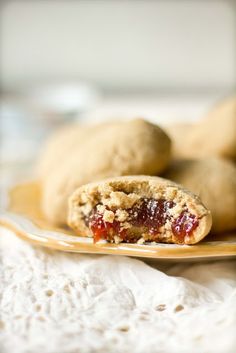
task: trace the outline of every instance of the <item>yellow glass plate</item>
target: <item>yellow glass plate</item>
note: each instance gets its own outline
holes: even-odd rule
[[[120,243],[121,244],[111,244],[104,241],[94,244],[91,238],[77,236],[68,228],[57,228],[48,223],[44,217],[40,209],[40,189],[39,184],[34,182],[16,185],[9,191],[6,211],[2,212],[0,216],[0,224],[14,231],[21,238],[35,244],[50,248],[66,251],[83,253],[124,255],[148,258],[175,260],[202,260],[219,259],[236,257],[236,233],[226,234],[216,236],[212,235],[207,236],[203,241],[196,245],[155,244],[144,244],[144,245]]]

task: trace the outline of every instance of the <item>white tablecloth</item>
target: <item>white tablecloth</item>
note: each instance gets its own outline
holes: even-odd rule
[[[236,261],[223,261],[204,263],[162,263],[154,261],[148,264],[138,259],[116,256],[95,256],[58,252],[35,247],[19,239],[11,232],[1,228],[0,243],[0,296],[1,300],[0,337],[0,353],[78,353],[91,352],[150,353],[154,352],[163,353],[177,352],[182,353],[234,353],[236,349]]]

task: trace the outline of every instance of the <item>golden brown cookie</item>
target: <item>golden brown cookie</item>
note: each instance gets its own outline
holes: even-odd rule
[[[186,141],[188,141],[188,136],[194,128],[195,124],[187,123],[176,123],[174,124],[170,124],[165,126],[164,129],[170,137],[172,141],[172,154],[174,159],[179,158],[187,158],[189,155],[189,151],[187,146]]]
[[[84,236],[93,237],[95,242],[104,239],[108,241],[117,243],[122,242],[137,243],[141,243],[153,241],[158,242],[184,244],[194,244],[198,242],[207,235],[211,227],[211,213],[205,208],[200,199],[178,185],[170,181],[159,177],[141,176],[125,176],[105,180],[85,185],[77,189],[70,198],[69,205],[68,225],[74,229],[78,235]]]
[[[83,143],[76,145],[67,155],[60,159],[59,163],[52,173],[43,179],[42,189],[43,191],[42,208],[48,220],[56,224],[65,224],[67,212],[67,199],[76,188],[89,182],[115,176],[125,175],[146,174],[153,175],[161,173],[169,163],[171,142],[169,138],[161,128],[141,119],[137,119],[126,122],[119,122],[107,124],[93,130],[87,131],[86,139],[83,139]]]
[[[37,166],[37,174],[40,179],[47,178],[49,174],[55,170],[60,164],[68,158],[68,156],[72,154],[74,150],[80,147],[88,137],[95,133],[100,129],[102,129],[110,124],[115,124],[115,122],[104,122],[99,124],[90,125],[75,123],[65,125],[56,130],[49,138],[46,143],[41,153]]]
[[[217,104],[205,117],[195,124],[177,124],[166,126],[165,129],[172,139],[173,143],[173,154],[174,158],[183,158],[190,159],[210,157],[220,157],[236,161],[236,96]]]
[[[206,158],[208,159],[192,160],[188,160],[176,161],[165,174],[165,177],[176,182],[181,184],[199,196],[207,208],[211,210],[213,222],[212,231],[216,233],[236,229],[236,168],[233,162],[215,158]]]
[[[236,96],[222,102],[212,109],[194,128],[190,134],[188,135],[187,146],[189,153],[192,157],[203,157],[216,156],[236,160]]]
[[[46,143],[41,153],[39,161],[37,167],[37,173],[40,179],[47,177],[51,172],[55,170],[60,163],[65,159],[70,152],[78,143],[82,143],[83,138],[86,138],[86,127],[75,123],[73,124],[66,125],[60,128],[54,133],[50,137]]]

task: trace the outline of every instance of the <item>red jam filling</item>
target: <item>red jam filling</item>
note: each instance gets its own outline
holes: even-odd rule
[[[187,235],[191,235],[192,231],[196,229],[199,224],[199,222],[196,216],[186,211],[183,211],[179,216],[178,218],[173,221],[172,226],[172,231],[173,233],[178,239],[183,241],[185,236]]]
[[[147,228],[149,234],[153,234],[157,233],[160,227],[164,225],[167,220],[171,217],[168,213],[169,209],[173,208],[175,204],[171,201],[167,201],[162,199],[157,200],[153,199],[143,199],[140,205],[136,205],[131,209],[128,212],[131,218],[130,223],[135,226]]]
[[[109,239],[111,236],[118,235],[123,239],[125,236],[126,231],[125,230],[121,230],[120,222],[114,220],[113,223],[107,222],[103,220],[103,215],[96,211],[91,214],[90,213],[88,224],[94,235],[94,241],[95,243],[102,239],[110,240]]]
[[[199,223],[196,216],[188,212],[187,209],[183,211],[177,219],[173,220],[169,210],[175,206],[175,202],[162,199],[157,200],[150,198],[143,198],[140,202],[129,209],[125,209],[129,216],[127,220],[132,228],[124,229],[119,221],[115,220],[111,223],[103,220],[103,215],[98,210],[96,206],[85,221],[93,233],[94,237],[94,242],[104,239],[109,241],[113,241],[115,236],[119,236],[123,241],[132,243],[137,241],[144,233],[149,235],[150,241],[158,241],[161,232],[160,228],[165,224],[167,220],[172,222],[171,228],[174,235],[178,240],[180,242],[184,242],[184,237],[191,234],[198,225]]]

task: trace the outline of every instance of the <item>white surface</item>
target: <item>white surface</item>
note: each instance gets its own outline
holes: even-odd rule
[[[138,94],[121,95],[108,96],[98,102],[84,116],[84,121],[95,122],[100,122],[104,120],[116,119],[122,119],[138,117],[142,117],[151,121],[157,124],[164,125],[171,123],[182,122],[195,122],[204,117],[207,112],[216,104],[223,99],[225,99],[224,95],[217,93],[208,94],[203,94],[194,95],[188,94],[177,95],[164,94],[160,95],[156,94]]]
[[[192,89],[211,88],[232,89],[235,85],[236,72],[235,61],[236,46],[235,31],[235,0],[227,1],[198,0],[138,1],[129,0],[77,1],[58,0],[50,1],[18,1],[5,1],[2,7],[0,22],[1,26],[0,40],[1,46],[1,78],[3,87],[13,87],[39,81],[72,79],[87,80],[101,87],[120,89],[168,88],[173,89]]]
[[[236,340],[234,331],[236,324],[236,288],[235,261],[198,264],[160,264],[152,262],[152,267],[139,260],[123,257],[78,255],[35,248],[19,239],[11,232],[1,229],[0,244],[1,267],[0,276],[1,319],[0,324],[0,353],[62,353],[113,352],[128,353],[132,352],[185,353],[235,353]],[[183,310],[175,312],[177,305],[183,305]],[[159,305],[165,305],[165,310],[161,311],[157,310]]]
[[[142,117],[153,122],[164,126],[172,122],[194,122],[200,119],[220,100],[225,99],[224,95],[215,93],[201,94],[181,94],[177,95],[169,94],[123,94],[115,95],[109,94],[94,101],[90,109],[83,114],[77,116],[77,120],[86,123],[98,123],[105,120],[130,119],[138,117]],[[54,124],[49,124],[47,112],[41,107],[42,114],[36,117],[29,107],[24,111],[23,107],[17,106],[16,100],[14,105],[14,99],[11,101],[9,97],[2,109],[0,136],[1,143],[0,156],[0,166],[1,170],[0,179],[0,184],[2,179],[14,178],[16,182],[19,182],[18,174],[23,175],[28,168],[26,163],[34,163],[38,152],[42,147],[43,140],[47,138],[49,132],[59,127],[60,123],[68,123],[72,120],[67,116],[59,116],[54,112],[55,118],[53,118]],[[46,96],[46,92],[42,95]],[[32,93],[32,96],[37,96]]]

